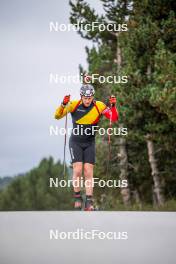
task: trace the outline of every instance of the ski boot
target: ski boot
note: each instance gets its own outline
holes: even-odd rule
[[[95,211],[95,208],[94,208],[92,199],[86,199],[85,204],[84,212],[85,211]]]
[[[79,195],[75,194],[74,197],[75,200],[74,205],[74,209],[80,211],[78,210],[82,210],[83,202],[83,200],[80,194]]]

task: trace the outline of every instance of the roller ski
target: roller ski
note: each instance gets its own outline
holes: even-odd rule
[[[84,210],[85,211],[97,211],[97,208],[94,207],[92,198],[87,197],[89,198],[86,197],[85,205]]]

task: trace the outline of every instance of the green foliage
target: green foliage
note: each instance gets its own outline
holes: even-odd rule
[[[155,61],[153,77],[153,81],[152,84],[150,84],[148,88],[150,92],[150,102],[154,107],[158,107],[159,111],[167,115],[170,121],[174,123],[176,123],[176,103],[175,105],[176,99],[176,74],[175,76],[176,70],[176,54],[171,53],[170,51],[166,49],[163,41],[159,39],[156,47],[155,60]]]
[[[163,184],[165,197],[170,200],[176,197],[175,167],[176,143],[175,127],[176,117],[176,40],[175,24],[176,16],[176,2],[163,0],[130,1],[122,0],[118,1],[112,0],[101,0],[105,11],[105,15],[99,17],[93,9],[84,1],[77,1],[79,4],[71,4],[72,10],[70,20],[72,23],[74,17],[75,23],[81,19],[87,23],[91,23],[96,20],[105,22],[124,23],[128,23],[128,31],[118,34],[118,39],[114,32],[108,33],[94,32],[81,34],[81,37],[90,39],[95,43],[91,50],[86,47],[87,59],[89,66],[88,70],[89,74],[98,73],[105,76],[110,75],[123,75],[128,76],[128,83],[124,84],[104,84],[94,83],[96,90],[96,97],[100,100],[106,102],[106,98],[112,93],[117,96],[117,106],[120,114],[120,118],[119,122],[128,128],[127,144],[129,180],[131,192],[138,191],[143,209],[152,210],[152,185],[153,185],[147,151],[146,142],[146,134],[150,134],[155,145],[156,156],[161,180]],[[95,170],[95,176],[105,179],[107,168],[108,146],[107,137],[97,137],[97,164]],[[113,192],[106,190],[95,189],[95,195],[98,201],[102,193],[108,194],[108,201],[109,209],[122,209],[120,191]],[[112,138],[111,161],[110,165],[112,178],[118,179],[119,177],[118,140],[118,136]],[[117,44],[120,47],[122,59],[121,68],[117,67]],[[167,210],[167,206],[175,211],[175,201],[166,203],[164,210]],[[109,124],[107,120],[102,120],[99,125],[107,128]],[[86,14],[80,11],[82,7],[87,7],[88,13]],[[133,204],[133,208],[137,208],[134,198]],[[118,124],[113,125],[118,127]]]
[[[3,189],[5,187],[11,182],[12,178],[10,177],[2,177],[4,178],[0,178],[0,189]]]
[[[0,210],[62,210],[67,210],[72,209],[72,190],[66,188],[56,187],[50,187],[50,178],[54,179],[59,178],[59,180],[63,179],[63,166],[60,162],[54,163],[53,158],[50,157],[49,159],[43,159],[40,163],[38,167],[25,174],[22,176],[15,177],[9,185],[4,189],[0,193]]]
[[[103,195],[106,199],[106,210],[176,210],[176,181],[175,177],[176,171],[175,161],[176,151],[176,36],[176,1],[166,0],[147,0],[143,1],[113,0],[101,0],[105,13],[101,16],[84,0],[70,1],[71,10],[70,19],[71,23],[83,25],[84,30],[78,32],[82,38],[89,39],[93,44],[92,48],[86,48],[88,67],[86,71],[90,74],[108,75],[129,76],[126,84],[118,83],[112,84],[95,82],[96,98],[106,103],[109,96],[113,93],[117,98],[117,106],[120,115],[119,122],[112,126],[117,128],[121,124],[128,129],[127,141],[128,165],[128,177],[131,194],[131,207],[124,207],[119,189],[112,190],[95,187],[94,193],[98,205],[102,206]],[[26,174],[16,178],[0,192],[0,210],[65,210],[72,209],[72,190],[63,188],[49,188],[49,178],[63,177],[63,165],[59,162],[55,164],[52,158],[42,160],[38,167]],[[120,170],[118,152],[119,148],[118,141],[118,136],[111,137],[111,154],[109,163],[108,137],[97,136],[96,146],[97,152],[95,171],[95,177],[102,179],[114,179],[119,180]],[[154,208],[152,193],[153,183],[147,150],[146,139],[146,134],[150,134],[155,147],[155,155],[166,201],[163,207]],[[101,31],[97,28],[93,31],[86,31],[85,25],[97,22],[106,24],[110,22],[119,23],[124,23],[128,25],[128,32],[118,32]],[[117,65],[117,46],[121,52],[122,65]],[[99,124],[105,128],[109,128],[109,121],[103,118]],[[135,198],[135,193],[138,193],[139,201]],[[80,65],[80,72],[85,71]]]

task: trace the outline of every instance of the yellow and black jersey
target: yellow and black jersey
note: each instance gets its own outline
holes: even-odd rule
[[[56,109],[55,116],[56,119],[60,119],[66,115],[66,113],[71,113],[73,124],[79,124],[88,125],[97,124],[102,113],[106,108],[106,106],[103,102],[99,101],[93,101],[89,107],[86,107],[83,105],[81,100],[73,100],[75,101],[71,101],[66,107],[63,107],[62,105]]]
[[[105,104],[103,102],[99,101],[93,101],[90,105],[89,107],[85,107],[82,103],[82,100],[74,100],[76,101],[71,101],[66,107],[62,106],[62,105],[56,109],[55,116],[56,119],[60,119],[66,115],[68,113],[72,114],[71,115],[73,124],[73,128],[71,138],[72,141],[83,142],[91,141],[95,139],[95,133],[94,129],[97,125],[99,121],[101,115],[103,111],[107,108]]]

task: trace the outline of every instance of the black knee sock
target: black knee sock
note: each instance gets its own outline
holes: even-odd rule
[[[74,191],[75,195],[80,195],[81,194],[80,190],[79,192],[75,192]]]
[[[92,200],[92,195],[86,195],[86,200]]]
[[[81,197],[81,192],[80,191],[78,192],[74,192],[74,197],[77,198]]]

